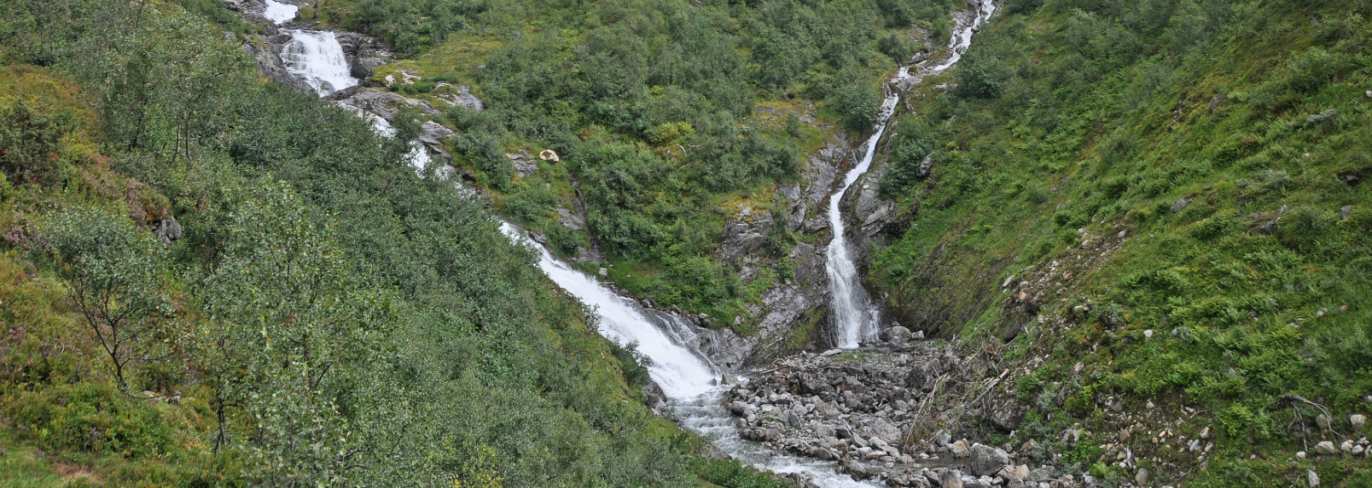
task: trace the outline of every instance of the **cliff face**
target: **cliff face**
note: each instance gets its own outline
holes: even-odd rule
[[[867,238],[867,280],[874,297],[883,298],[889,321],[951,341],[965,354],[992,358],[974,405],[958,394],[931,403],[975,414],[953,423],[962,431],[1004,436],[1014,446],[1033,440],[1061,464],[1088,467],[1094,478],[1141,484],[1187,480],[1198,484],[1307,483],[1307,476],[1354,484],[1368,481],[1349,466],[1364,462],[1363,440],[1353,425],[1372,408],[1366,374],[1369,316],[1365,251],[1372,199],[1363,180],[1372,165],[1372,116],[1367,3],[1333,2],[1314,8],[1286,2],[1156,2],[1122,5],[1014,1],[980,34],[963,65],[940,82],[917,89],[883,149],[882,168],[871,174],[849,203]],[[994,422],[990,405],[1011,405],[1013,423]]]

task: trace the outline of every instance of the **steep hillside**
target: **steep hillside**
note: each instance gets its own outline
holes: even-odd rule
[[[554,289],[537,271],[528,252],[510,245],[482,204],[459,198],[450,186],[417,178],[405,162],[406,144],[376,136],[365,121],[326,102],[262,80],[236,33],[253,30],[214,2],[130,2],[103,0],[21,1],[0,6],[0,328],[0,486],[714,486],[774,486],[778,483],[728,462],[705,459],[701,443],[642,406],[645,371],[633,352],[612,347],[588,326],[586,310]]]
[[[485,102],[483,113],[454,109],[441,120],[459,131],[451,147],[456,166],[492,199],[498,211],[539,235],[557,252],[610,279],[635,296],[703,318],[708,324],[750,335],[769,325],[762,303],[767,292],[792,280],[809,257],[792,251],[797,244],[810,244],[825,227],[822,218],[806,228],[803,220],[822,214],[819,204],[806,207],[802,194],[811,189],[810,174],[835,171],[829,165],[812,171],[806,159],[827,147],[847,151],[845,134],[869,130],[880,102],[881,80],[918,52],[938,49],[948,37],[951,11],[964,5],[956,0],[877,1],[857,0],[742,2],[692,2],[684,0],[561,2],[466,0],[437,2],[337,0],[302,12],[302,18],[378,36],[397,48],[397,60],[375,70],[369,82],[437,105],[461,86]],[[827,180],[813,186],[818,195],[828,193]],[[789,218],[799,204],[799,221]]]
[[[979,374],[931,407],[946,412],[925,423],[1000,436],[1016,446],[1032,438],[1047,458],[1088,471],[1109,483],[1186,480],[1197,486],[1306,485],[1308,469],[1325,483],[1359,486],[1370,483],[1363,418],[1372,410],[1372,310],[1369,306],[1372,196],[1365,180],[1372,175],[1372,9],[1367,2],[1011,0],[941,87],[935,82],[909,100],[883,152],[884,167],[865,184],[885,202],[857,205],[857,220],[868,223],[867,281],[893,321],[959,343]]]

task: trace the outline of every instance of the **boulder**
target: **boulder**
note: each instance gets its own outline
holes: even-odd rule
[[[890,328],[885,332],[886,339],[893,345],[899,346],[903,346],[907,344],[913,339],[913,335],[909,329],[898,325]]]
[[[515,172],[521,177],[527,177],[538,171],[538,163],[533,157],[526,152],[521,151],[517,153],[507,153],[506,157],[510,160]]]
[[[949,448],[954,457],[962,458],[966,457],[970,454],[970,450],[968,443],[965,439],[960,439],[960,440],[953,442]]]
[[[939,476],[939,485],[943,488],[963,488],[962,475],[960,471],[956,470],[944,470]]]
[[[1008,453],[1001,449],[977,443],[973,445],[970,450],[971,458],[969,467],[972,473],[977,476],[994,474],[1010,464],[1010,457]]]
[[[174,216],[169,215],[158,221],[154,226],[153,230],[155,234],[164,245],[169,245],[173,242],[180,239],[183,234],[183,230],[180,224],[176,220]]]
[[[403,109],[412,109],[431,117],[435,117],[441,114],[426,102],[410,98],[391,92],[379,89],[367,88],[339,92],[338,98],[341,103],[375,114],[387,120],[393,120]]]
[[[479,112],[484,110],[484,102],[470,92],[470,88],[466,85],[455,86],[445,83],[440,83],[435,87],[434,94],[441,100],[450,106],[457,107],[461,107],[473,111]]]

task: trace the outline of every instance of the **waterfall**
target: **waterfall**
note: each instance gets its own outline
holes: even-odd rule
[[[890,90],[881,107],[872,136],[864,143],[863,158],[846,175],[839,189],[829,199],[829,220],[833,237],[826,251],[826,263],[831,292],[831,306],[836,347],[846,349],[857,348],[864,342],[875,338],[879,331],[879,311],[867,295],[858,274],[841,209],[841,202],[847,192],[870,167],[880,141],[900,99],[898,90]],[[916,74],[912,75],[907,67],[902,67],[893,80],[895,86],[912,78],[916,81],[941,73],[959,62],[969,46],[976,31],[994,14],[996,7],[991,0],[978,2],[976,14],[971,20],[960,23],[951,37],[949,45],[950,54],[945,60],[932,66],[918,65]]]
[[[265,5],[265,9],[263,13],[263,17],[277,25],[283,24],[292,20],[296,17],[299,8],[297,6],[278,2],[274,0],[266,0]]]
[[[670,322],[653,319],[634,302],[620,296],[590,276],[575,269],[555,258],[547,249],[533,241],[511,224],[503,223],[500,230],[513,241],[535,249],[539,256],[538,266],[553,282],[594,311],[598,319],[597,328],[602,335],[622,346],[634,345],[639,353],[650,360],[649,371],[651,378],[669,398],[688,398],[701,395],[718,385],[719,374],[703,357],[673,339],[668,333]]]
[[[760,469],[784,474],[797,473],[810,478],[820,486],[839,488],[875,487],[879,485],[857,481],[839,472],[832,462],[796,457],[778,453],[759,444],[744,440],[738,431],[736,419],[723,408],[721,399],[728,387],[719,384],[721,373],[710,361],[691,347],[696,335],[692,325],[677,315],[648,310],[621,296],[592,277],[555,258],[548,250],[509,223],[502,223],[500,230],[514,242],[532,249],[539,255],[538,266],[555,284],[593,310],[598,320],[597,327],[600,334],[622,346],[635,345],[637,351],[649,360],[649,375],[668,398],[668,405],[682,425],[710,441],[727,454]]]
[[[371,125],[374,133],[385,138],[395,138],[398,132],[389,121],[380,116],[355,106],[340,101],[337,105],[368,121]],[[406,155],[406,160],[415,170],[416,174],[422,176],[432,159],[428,149],[418,140],[411,140],[408,144],[409,150]]]
[[[284,46],[281,58],[290,73],[305,82],[321,96],[326,96],[337,91],[358,85],[359,81],[351,76],[350,66],[334,32],[325,31],[289,30],[291,40]]]

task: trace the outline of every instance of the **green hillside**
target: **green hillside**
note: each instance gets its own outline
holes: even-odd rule
[[[96,0],[7,1],[0,14],[0,384],[0,486],[702,486],[770,486],[774,483],[732,463],[699,458],[700,442],[650,413],[641,400],[646,373],[633,353],[613,348],[588,326],[585,309],[552,288],[525,251],[510,245],[482,205],[458,199],[449,186],[416,178],[403,161],[405,145],[376,137],[363,120],[312,97],[267,82],[223,27],[169,3]]]
[[[949,93],[928,87],[910,103],[916,112],[900,117],[884,155],[888,168],[879,185],[900,212],[868,259],[868,279],[900,323],[992,350],[1015,375],[1015,390],[1027,413],[1017,435],[1047,441],[1079,466],[1111,481],[1135,479],[1102,455],[1105,443],[1123,443],[1162,481],[1188,475],[1195,486],[1305,486],[1305,469],[1312,466],[1326,483],[1359,487],[1372,481],[1361,456],[1316,456],[1316,442],[1360,438],[1349,417],[1372,410],[1372,273],[1372,195],[1366,180],[1372,173],[1372,5],[1365,2],[1012,0],[978,38],[966,61],[948,76]],[[1214,434],[1215,450],[1198,453],[1175,439],[1198,438],[1203,430]],[[1090,441],[1068,447],[1061,434],[1074,425],[1085,426]],[[926,155],[933,164],[927,177],[919,172]]]
[[[487,189],[498,210],[530,230],[545,234],[557,252],[571,257],[598,250],[608,270],[610,279],[636,296],[709,317],[716,326],[730,325],[747,334],[750,324],[732,324],[787,269],[784,262],[745,280],[735,266],[716,256],[727,222],[745,207],[760,212],[785,212],[777,187],[798,180],[803,163],[836,131],[864,132],[871,127],[880,102],[880,82],[920,48],[938,49],[949,35],[951,9],[963,6],[956,0],[859,0],[740,2],[669,0],[565,1],[379,1],[331,0],[301,15],[384,38],[406,58],[378,69],[372,81],[419,79],[392,89],[423,99],[441,93],[440,84],[467,85],[487,103],[485,113],[450,113],[447,121],[461,132],[454,148],[458,164]],[[507,153],[538,155],[543,149],[554,149],[566,164],[539,163],[538,172],[524,177],[513,172]],[[779,259],[798,237],[779,228],[768,237]],[[585,210],[585,229],[574,230],[559,224],[559,212]],[[933,46],[920,46],[911,35],[917,28],[929,33]]]

